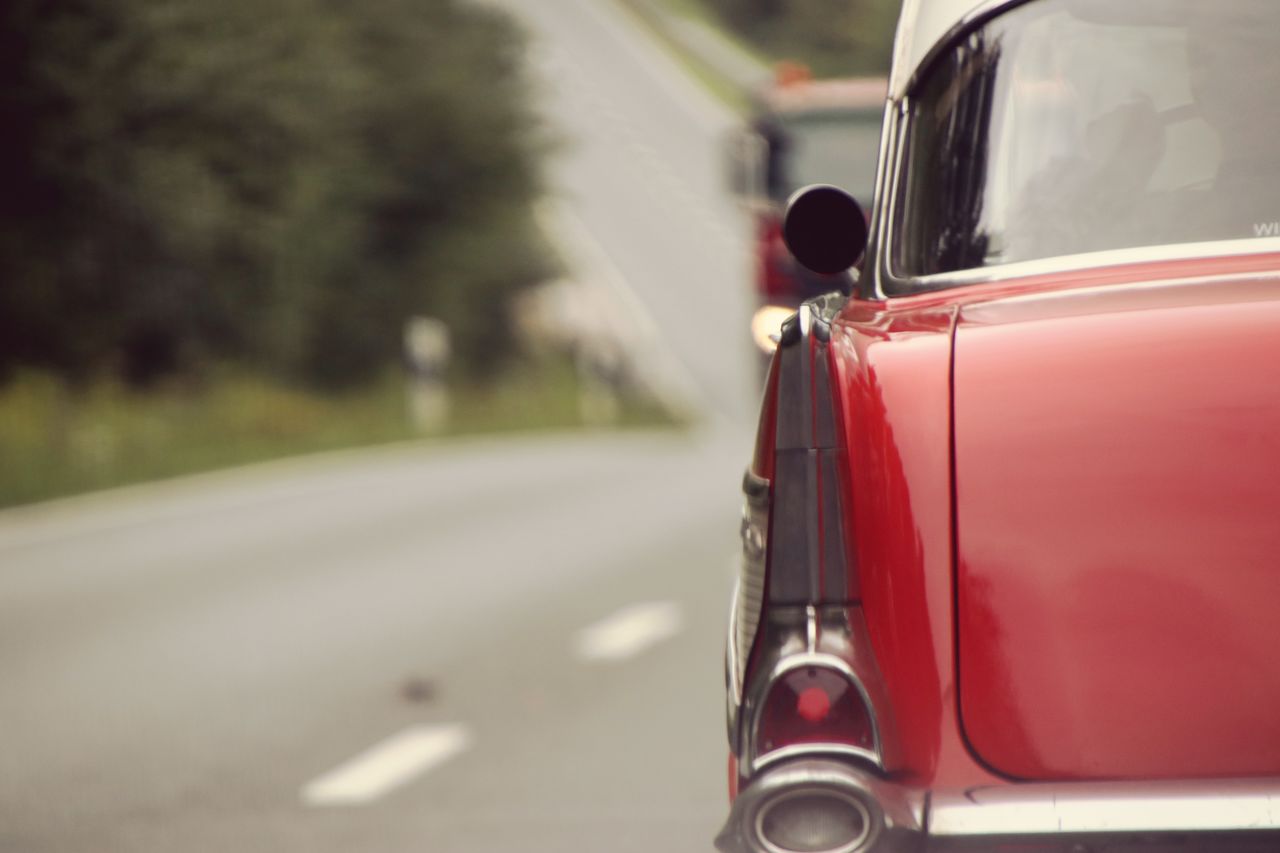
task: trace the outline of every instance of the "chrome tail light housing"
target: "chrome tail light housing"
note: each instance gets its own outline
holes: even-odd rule
[[[846,461],[830,348],[831,324],[844,299],[835,294],[807,302],[785,324],[770,372],[754,461],[743,482],[744,501],[741,569],[731,613],[726,670],[729,735],[741,783],[748,783],[763,766],[798,756],[839,755],[883,769],[888,703],[860,607],[860,592],[841,470]]]

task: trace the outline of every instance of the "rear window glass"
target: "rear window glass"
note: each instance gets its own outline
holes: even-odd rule
[[[905,169],[898,199],[894,268],[899,274],[926,275],[1072,254],[1173,243],[1280,236],[1280,161],[1274,148],[1280,125],[1272,82],[1280,76],[1280,4],[1270,0],[1123,0],[1037,0],[995,18],[939,59],[911,100]]]

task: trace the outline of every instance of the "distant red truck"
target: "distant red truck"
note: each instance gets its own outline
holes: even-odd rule
[[[838,287],[834,277],[816,274],[797,263],[782,238],[782,218],[787,198],[796,190],[811,184],[834,184],[847,189],[865,204],[869,204],[873,188],[887,84],[884,78],[812,79],[803,67],[783,64],[774,83],[756,93],[748,123],[735,138],[731,155],[735,189],[752,210],[754,269],[753,291],[756,305],[752,323],[752,338],[766,356],[772,353],[781,322],[806,300]]]
[[[827,276],[858,266],[852,290],[808,301],[783,325],[767,378],[756,448],[743,482],[742,561],[729,634],[726,673],[732,812],[716,843],[724,853],[886,853],[902,851],[999,851],[1003,853],[1256,853],[1280,850],[1280,234],[1280,121],[1273,82],[1280,78],[1280,2],[1256,0],[904,0],[869,223],[852,197],[828,185],[793,195],[781,227],[796,257]],[[772,202],[810,177],[798,169],[769,198]],[[844,145],[842,157],[859,170],[865,153]]]

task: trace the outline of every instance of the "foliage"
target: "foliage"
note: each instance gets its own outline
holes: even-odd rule
[[[891,58],[892,44],[900,0],[704,0],[722,21],[772,56],[798,59],[811,65],[822,76],[887,73]]]
[[[451,323],[462,365],[476,372],[490,371],[504,353],[503,313],[492,308],[516,289],[542,276],[546,264],[529,217],[542,143],[521,75],[522,37],[504,17],[460,0],[218,0],[8,0],[0,6],[0,243],[0,374],[31,364],[81,384],[106,375],[145,385],[169,375],[198,375],[207,364],[235,359],[281,376],[335,387],[365,381],[399,359],[402,322],[411,313],[435,314]]]
[[[98,379],[71,393],[61,380],[49,374],[20,371],[0,392],[0,507],[124,484],[298,454],[422,438],[408,419],[405,381],[399,369],[388,369],[358,389],[326,393],[235,371],[215,369],[197,389],[167,382],[141,392],[110,379]],[[431,436],[489,433],[504,430],[560,429],[583,426],[582,390],[572,365],[562,358],[527,359],[485,386],[467,385],[450,397],[448,420]],[[625,427],[671,426],[671,419],[656,404],[638,396],[623,396],[617,425]]]

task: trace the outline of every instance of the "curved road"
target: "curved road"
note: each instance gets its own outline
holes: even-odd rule
[[[736,542],[737,484],[749,445],[753,363],[746,349],[745,231],[720,186],[719,137],[730,122],[615,5],[593,0],[509,1],[529,26],[547,121],[564,139],[553,173],[552,221],[576,256],[578,276],[601,289],[639,334],[656,376],[704,410],[706,426],[690,434],[590,434],[429,444],[282,462],[0,513],[0,851],[706,851],[725,809],[720,649]]]

